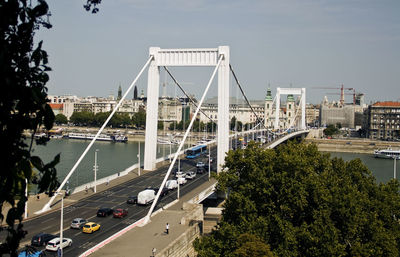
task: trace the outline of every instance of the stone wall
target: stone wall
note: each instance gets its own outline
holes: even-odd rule
[[[182,257],[180,256],[189,257],[193,257],[197,255],[193,247],[193,243],[195,239],[199,237],[202,233],[203,212],[201,204],[185,203],[184,202],[183,209],[186,213],[181,220],[181,224],[187,226],[187,230],[183,233],[176,239],[172,242],[164,249],[157,254],[156,253],[156,257]]]

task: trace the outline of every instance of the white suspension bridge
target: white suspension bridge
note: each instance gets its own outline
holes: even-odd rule
[[[305,88],[277,88],[277,93],[273,101],[275,107],[273,128],[267,128],[265,120],[260,118],[252,108],[238,79],[230,63],[230,46],[220,46],[216,48],[184,49],[162,49],[158,47],[150,47],[148,59],[125,93],[84,151],[49,201],[40,212],[48,211],[55,198],[63,189],[67,182],[115,113],[143,73],[148,67],[146,120],[144,170],[156,170],[157,131],[160,78],[160,67],[164,68],[174,82],[193,103],[197,107],[174,156],[159,188],[163,188],[183,148],[185,142],[199,113],[202,112],[201,107],[215,77],[218,72],[218,120],[213,120],[206,115],[211,121],[217,123],[217,135],[215,140],[208,143],[217,143],[217,172],[222,172],[225,156],[229,149],[230,138],[247,135],[253,139],[257,135],[276,140],[269,145],[271,148],[291,138],[300,136],[309,132],[306,128],[305,114],[306,92]],[[255,115],[257,121],[255,126],[250,130],[229,135],[229,95],[230,71],[243,96]],[[193,66],[208,66],[215,67],[198,104],[193,101],[169,70],[168,66],[184,67]],[[289,94],[301,96],[293,118],[286,130],[280,129],[280,96]],[[161,194],[162,190],[158,190],[156,197],[144,220],[148,222]],[[203,198],[209,196],[205,194]]]

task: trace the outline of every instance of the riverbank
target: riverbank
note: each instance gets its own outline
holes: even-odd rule
[[[374,150],[381,149],[385,149],[390,147],[393,148],[400,148],[400,142],[393,142],[373,140],[361,138],[334,139],[316,138],[306,138],[304,142],[311,143],[315,143],[320,151],[329,152],[357,153],[369,154],[373,154]]]
[[[133,142],[139,142],[137,141],[144,142],[145,140],[145,130],[139,129],[133,129],[109,128],[105,128],[102,133],[105,134],[123,134],[128,137],[128,141]],[[63,134],[72,133],[85,133],[96,134],[100,128],[96,127],[90,127],[68,126],[54,126],[53,129],[56,130],[62,127]],[[168,139],[169,135],[173,135],[175,139],[182,140],[185,132],[186,131],[173,131],[165,130],[167,131],[158,130],[158,137]],[[198,141],[202,140],[202,138],[206,136],[204,132],[191,132],[189,136],[186,141],[192,144]],[[26,132],[26,136],[30,136],[30,132]],[[208,138],[210,135],[208,133]]]

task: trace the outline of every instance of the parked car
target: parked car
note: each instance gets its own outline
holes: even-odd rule
[[[130,196],[129,198],[128,196],[127,203],[130,204],[137,204],[137,196]]]
[[[57,251],[60,247],[61,244],[62,246],[62,248],[64,248],[72,245],[72,239],[68,238],[63,238],[63,241],[60,245],[60,239],[61,238],[57,237],[48,242],[46,246],[46,250],[51,251]]]
[[[36,246],[40,246],[44,245],[50,241],[51,240],[55,238],[56,238],[56,236],[51,234],[43,233],[39,233],[32,237],[31,241],[31,245]]]
[[[84,224],[88,222],[86,219],[80,218],[76,218],[72,220],[70,227],[73,229],[80,229],[82,228]]]
[[[165,188],[169,189],[167,190],[172,190],[178,187],[178,183],[177,180],[168,180],[165,185]]]
[[[82,231],[84,233],[92,233],[100,229],[100,224],[92,222],[89,222],[87,223],[83,226]]]
[[[127,216],[128,212],[128,210],[127,209],[123,209],[119,208],[119,209],[114,210],[113,215],[114,218],[121,218]]]
[[[186,179],[190,179],[190,180],[195,178],[196,176],[196,172],[192,171],[188,172],[187,172],[185,177]]]
[[[179,185],[183,185],[186,184],[187,180],[183,177],[181,177],[177,179],[177,181]]]
[[[109,215],[113,214],[113,210],[110,208],[100,208],[97,212],[97,216],[100,217],[105,217]]]

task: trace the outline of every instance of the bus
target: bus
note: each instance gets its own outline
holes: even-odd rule
[[[187,150],[186,153],[186,158],[191,159],[193,159],[199,156],[207,151],[207,146],[205,145],[197,145],[199,146],[191,147],[193,148]]]

